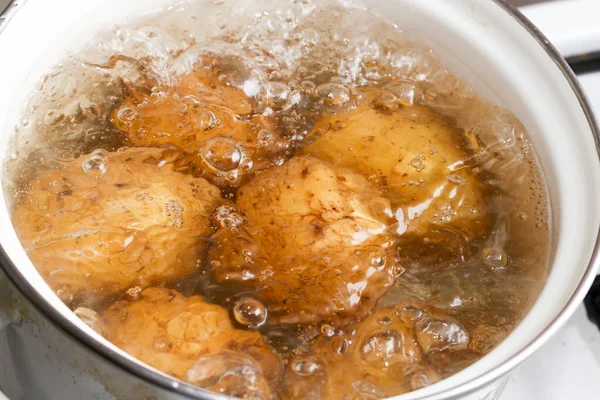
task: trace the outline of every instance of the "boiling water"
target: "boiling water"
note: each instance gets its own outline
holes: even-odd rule
[[[16,129],[5,170],[5,189],[13,194],[14,224],[34,264],[57,293],[80,318],[121,348],[160,370],[207,389],[243,398],[383,398],[421,388],[463,369],[494,349],[517,325],[542,288],[549,260],[550,218],[545,187],[525,129],[510,112],[479,97],[422,43],[353,3],[309,0],[270,2],[182,1],[160,12],[103,33],[93,45],[66,58],[41,80]]]

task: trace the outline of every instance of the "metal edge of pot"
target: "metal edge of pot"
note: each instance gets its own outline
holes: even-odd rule
[[[97,355],[121,368],[132,375],[164,390],[193,399],[212,400],[220,400],[224,397],[146,368],[135,362],[124,357],[93,339],[57,311],[34,289],[8,257],[0,244],[0,266],[11,281],[30,302],[58,328],[68,334]],[[557,330],[565,323],[583,299],[595,276],[600,253],[600,232],[599,230],[590,261],[579,284],[565,306],[547,327],[517,353],[496,367],[451,389],[447,395],[466,395],[501,377],[513,369],[533,353]],[[589,100],[577,78],[565,60],[550,42],[531,21],[526,18],[516,7],[510,5],[504,0],[491,0],[524,28],[540,45],[560,70],[575,94],[585,115],[594,138],[600,164],[600,128]],[[4,11],[0,13],[0,34],[18,10],[27,0],[12,0]],[[439,393],[430,396],[438,397]]]

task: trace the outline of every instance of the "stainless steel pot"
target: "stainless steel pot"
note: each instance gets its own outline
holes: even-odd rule
[[[365,2],[368,8],[401,26],[427,42],[444,58],[454,71],[471,81],[480,94],[509,107],[527,127],[540,158],[550,189],[555,235],[552,272],[539,299],[525,319],[509,337],[489,355],[460,373],[429,387],[400,397],[404,399],[493,399],[500,391],[507,373],[543,344],[570,316],[582,299],[590,285],[598,265],[598,233],[600,229],[600,166],[598,152],[598,128],[591,109],[576,79],[562,58],[534,26],[517,11],[499,0],[371,0]],[[40,399],[72,399],[87,398],[110,399],[217,399],[222,397],[174,379],[139,362],[107,342],[75,317],[44,282],[27,257],[13,230],[8,209],[0,201],[0,264],[17,291],[0,272],[0,388],[11,398]],[[106,24],[169,1],[104,0],[100,2],[69,0],[18,0],[0,18],[0,88],[0,145],[4,159],[8,141],[26,98],[40,76],[68,50],[82,46]]]

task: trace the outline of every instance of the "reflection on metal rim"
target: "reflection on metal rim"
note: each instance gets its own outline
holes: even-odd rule
[[[190,399],[213,400],[221,400],[222,396],[199,388],[144,367],[140,364],[124,357],[89,336],[54,308],[40,295],[8,257],[0,245],[0,265],[13,283],[34,306],[54,324],[97,354],[120,367],[129,373],[151,384]],[[575,291],[565,306],[552,322],[536,337],[524,347],[520,352],[494,368],[445,392],[432,395],[427,398],[438,398],[442,394],[448,397],[468,394],[497,379],[509,372],[539,348],[547,338],[563,325],[582,300],[590,286],[595,275],[595,269],[600,253],[600,231],[595,242],[593,254],[584,275]],[[600,130],[589,101],[575,75],[567,63],[544,35],[522,14],[514,7],[507,4],[505,0],[491,0],[513,18],[534,37],[561,71],[576,95],[593,134],[600,163]],[[26,0],[17,1],[13,0],[0,16],[0,34],[19,8]]]
[[[27,1],[28,0],[20,0],[22,1],[18,2],[15,0],[11,0],[4,10],[0,13],[0,34],[4,28],[12,17],[16,12],[18,8],[18,5],[21,5]]]

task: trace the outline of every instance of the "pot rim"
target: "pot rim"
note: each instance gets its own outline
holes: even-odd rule
[[[125,357],[95,340],[49,304],[29,282],[7,255],[0,243],[0,266],[10,280],[25,297],[29,301],[58,328],[69,335],[97,355],[145,382],[186,398],[200,400],[219,400],[227,397],[192,385],[157,371],[152,370],[131,359]],[[420,399],[435,398],[441,396],[467,395],[507,374],[541,347],[571,316],[582,300],[592,283],[600,260],[600,232],[599,230],[594,246],[593,252],[584,274],[572,295],[556,317],[536,336],[517,353],[493,368],[444,392],[437,393]],[[524,28],[540,45],[560,70],[575,94],[587,120],[594,139],[598,160],[600,164],[600,128],[589,100],[576,76],[567,63],[557,50],[532,22],[528,19],[515,7],[502,0],[491,0]],[[11,0],[6,9],[0,13],[0,35],[17,11],[27,0]]]

